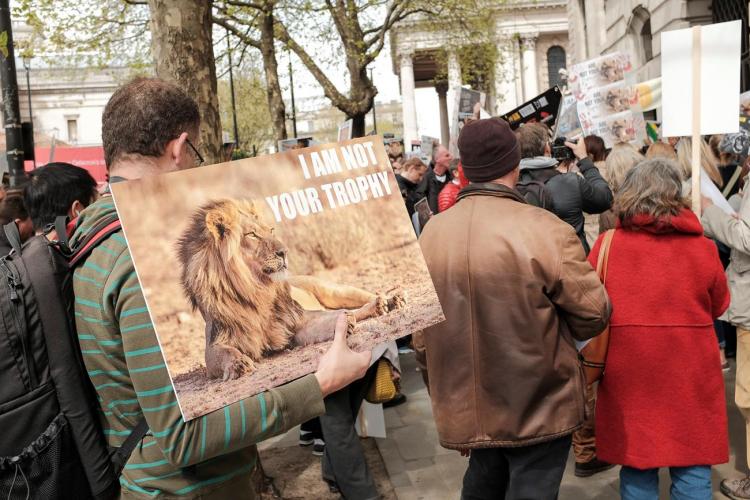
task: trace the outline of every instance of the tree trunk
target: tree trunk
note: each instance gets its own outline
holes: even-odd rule
[[[278,64],[276,58],[275,50],[274,21],[272,7],[267,5],[266,8],[270,9],[264,13],[261,28],[260,47],[262,56],[266,82],[266,88],[269,110],[271,116],[275,139],[280,140],[287,139],[285,103],[284,105],[278,74]]]
[[[350,99],[352,106],[348,115],[353,121],[352,138],[362,137],[367,133],[365,117],[374,104],[374,97],[376,92],[369,78],[365,67],[361,67],[356,60],[350,57],[347,62],[350,74]]]
[[[367,132],[366,129],[366,113],[358,114],[350,117],[352,120],[352,138],[356,138],[365,136]]]
[[[208,164],[221,162],[222,132],[219,113],[215,64],[212,37],[212,10],[213,0],[148,0],[150,12],[151,34],[151,48],[158,77],[175,83],[197,102],[201,117],[201,151]]]

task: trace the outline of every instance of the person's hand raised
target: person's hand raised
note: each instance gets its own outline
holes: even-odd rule
[[[348,320],[347,314],[342,312],[337,319],[335,327],[334,339],[328,350],[320,359],[315,374],[324,397],[343,388],[353,382],[363,377],[370,365],[371,357],[371,351],[355,352],[348,347],[347,338],[350,329],[354,328],[354,319]]]
[[[565,146],[569,147],[572,151],[577,160],[581,160],[587,157],[588,155],[586,148],[585,142],[582,137],[579,136],[576,143],[568,141],[565,142]]]

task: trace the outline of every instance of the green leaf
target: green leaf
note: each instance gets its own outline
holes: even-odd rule
[[[0,52],[6,60],[9,56],[8,39],[8,32],[3,30],[0,34]]]

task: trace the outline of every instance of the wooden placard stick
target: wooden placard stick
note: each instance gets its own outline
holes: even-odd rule
[[[692,29],[692,172],[691,177],[692,187],[691,191],[692,195],[692,209],[696,215],[700,218],[701,214],[701,191],[700,187],[701,173],[701,102],[701,26],[694,26]]]

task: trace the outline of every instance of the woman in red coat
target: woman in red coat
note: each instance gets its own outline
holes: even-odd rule
[[[618,221],[610,248],[606,288],[613,305],[609,346],[604,375],[599,387],[596,411],[597,453],[601,460],[622,465],[620,491],[623,499],[658,499],[658,467],[669,467],[672,481],[672,499],[711,499],[711,465],[728,462],[728,441],[724,386],[719,352],[712,323],[729,305],[728,286],[715,245],[705,237],[700,223],[681,196],[681,178],[676,164],[666,159],[646,160],[629,172],[617,195],[614,208]],[[588,257],[595,266],[602,241],[601,236]]]

